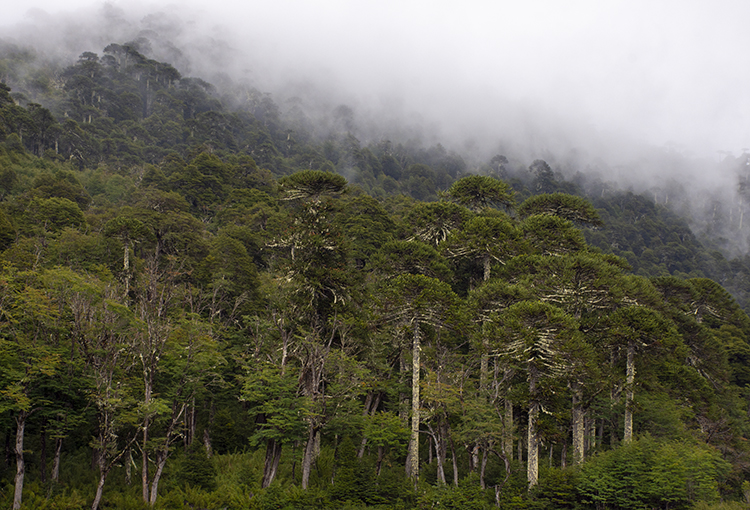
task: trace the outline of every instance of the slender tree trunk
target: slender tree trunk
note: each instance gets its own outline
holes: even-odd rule
[[[529,392],[531,401],[529,406],[527,440],[527,476],[529,488],[533,488],[538,482],[538,440],[536,427],[539,411],[539,403],[536,396],[536,375],[533,370],[529,370]]]
[[[52,470],[51,477],[52,482],[57,483],[59,480],[59,474],[61,454],[63,439],[59,437],[55,439],[55,453],[54,457]]]
[[[483,260],[483,281],[486,281],[485,282],[489,280],[491,275],[491,259],[489,256],[485,256]]]
[[[264,472],[262,480],[262,488],[266,488],[269,487],[275,478],[282,450],[282,444],[274,439],[268,439],[266,445],[266,452],[264,464]]]
[[[149,463],[147,446],[149,425],[149,419],[147,416],[144,420],[142,435],[142,467],[141,471],[142,485],[142,496],[144,503],[148,503],[150,499],[149,496],[149,472],[148,467]]]
[[[301,486],[303,490],[307,489],[309,485],[309,481],[313,462],[315,457],[316,444],[317,440],[318,430],[311,422],[308,429],[308,439],[306,443],[301,467],[302,471]]]
[[[411,477],[416,485],[419,474],[419,436],[420,414],[420,356],[421,352],[420,339],[419,323],[415,320],[413,324],[414,330],[413,338],[412,361],[412,400],[411,433],[409,447],[409,457],[407,467],[407,475]]]
[[[107,472],[103,464],[105,463],[104,456],[100,454],[101,460],[99,461],[102,465],[100,467],[100,475],[96,490],[95,497],[92,504],[92,510],[98,510],[99,505],[103,494],[103,488],[106,480]]]
[[[208,428],[205,428],[203,434],[203,441],[207,456],[209,459],[212,455],[212,449],[211,440]]]
[[[513,459],[513,427],[514,423],[513,410],[513,404],[507,396],[504,400],[504,422],[502,439],[503,443],[502,448],[505,455],[508,459]]]
[[[635,367],[634,363],[635,353],[635,345],[632,341],[628,343],[627,353],[626,376],[626,394],[625,407],[624,430],[623,440],[625,444],[632,441],[633,429],[633,410],[632,410],[634,395],[634,387]]]
[[[584,457],[584,445],[585,431],[584,414],[582,406],[582,400],[581,389],[578,383],[572,384],[572,407],[571,411],[572,431],[573,455],[573,464],[582,464]]]
[[[28,416],[28,411],[20,411],[16,418],[16,433],[15,450],[16,468],[15,483],[13,503],[13,510],[19,510],[22,502],[22,495],[25,473],[25,464],[23,454],[23,450],[25,427],[26,420]]]
[[[459,483],[459,475],[457,459],[456,453],[455,446],[451,438],[450,444],[452,460],[453,476],[453,482],[455,487],[458,487]]]
[[[439,437],[439,430],[436,435],[434,432],[432,435],[435,448],[436,455],[435,457],[437,462],[436,471],[437,480],[440,484],[445,485],[446,483],[444,467],[444,460],[441,454],[442,449],[440,444],[441,440]]]
[[[150,498],[149,502],[152,507],[154,506],[157,498],[158,486],[165,466],[169,455],[169,451],[162,451],[158,456],[156,468],[153,479],[151,485],[151,491]]]

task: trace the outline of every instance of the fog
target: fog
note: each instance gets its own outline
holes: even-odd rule
[[[320,0],[232,1],[224,0],[158,3],[31,0],[4,6],[0,37],[72,59],[85,50],[99,52],[110,42],[125,42],[143,34],[153,41],[154,57],[169,60],[184,73],[225,85],[245,83],[272,94],[280,105],[293,96],[310,113],[330,111],[342,103],[352,108],[359,136],[365,143],[381,137],[416,136],[426,145],[439,142],[469,159],[485,160],[497,153],[512,153],[527,160],[555,153],[560,158],[574,150],[581,165],[604,160],[611,179],[648,181],[675,177],[731,186],[734,176],[716,173],[719,151],[730,151],[737,157],[750,143],[750,68],[743,54],[750,45],[750,3],[742,1],[496,1]]]

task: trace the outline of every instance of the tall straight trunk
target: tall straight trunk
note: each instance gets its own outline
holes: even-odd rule
[[[540,406],[536,396],[536,375],[530,369],[529,380],[529,392],[531,401],[529,406],[527,440],[527,475],[528,485],[531,490],[538,482],[538,440],[536,427]]]
[[[632,441],[633,429],[633,409],[635,367],[634,363],[635,353],[635,346],[634,342],[630,341],[627,348],[626,379],[626,393],[625,408],[623,443],[628,443]]]
[[[419,437],[420,413],[420,356],[421,352],[419,324],[415,319],[414,324],[414,328],[412,356],[412,396],[411,437],[410,435],[408,462],[406,467],[407,475],[411,477],[416,485],[419,474]]]
[[[458,468],[457,457],[456,453],[455,446],[452,439],[450,441],[451,454],[453,473],[453,482],[455,487],[458,487],[459,483],[459,473]]]
[[[212,454],[212,447],[210,435],[208,428],[205,428],[203,434],[203,441],[206,452],[208,458],[211,458]]]
[[[513,427],[514,423],[513,410],[513,405],[510,399],[506,397],[504,400],[504,418],[502,438],[502,448],[505,455],[508,459],[513,459]]]
[[[309,481],[313,462],[315,458],[318,430],[312,422],[308,428],[308,438],[305,447],[302,463],[301,485],[302,489],[307,489],[309,485]]]
[[[440,443],[441,441],[438,436],[439,435],[433,434],[433,440],[435,448],[435,456],[437,463],[436,470],[436,474],[437,480],[440,484],[445,485],[446,483],[444,467],[444,459],[442,453],[441,454],[442,449]]]
[[[584,421],[585,414],[582,405],[582,391],[578,383],[571,385],[572,391],[572,404],[571,415],[573,454],[573,464],[582,464],[584,457],[585,424]]]
[[[16,435],[15,448],[16,470],[13,505],[13,510],[19,510],[22,502],[22,495],[25,473],[25,464],[23,454],[23,445],[24,441],[25,425],[28,415],[28,411],[20,411],[16,418]]]
[[[488,255],[483,258],[483,281],[486,281],[485,282],[489,280],[491,275],[491,259]]]
[[[54,457],[52,470],[51,477],[52,482],[57,483],[59,479],[60,462],[63,439],[59,436],[55,441],[55,453]]]
[[[149,419],[147,416],[144,420],[142,435],[142,464],[141,468],[142,488],[142,498],[144,503],[148,503],[150,499],[149,496],[149,474],[148,465],[149,463],[147,445],[148,441]]]
[[[268,439],[266,445],[266,452],[264,464],[264,472],[262,480],[262,488],[268,488],[275,478],[277,472],[282,449],[282,444],[274,439]]]

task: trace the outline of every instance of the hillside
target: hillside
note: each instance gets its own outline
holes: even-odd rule
[[[341,104],[320,120],[294,105],[281,108],[269,94],[246,87],[220,88],[149,57],[148,39],[83,53],[73,66],[48,61],[33,51],[5,43],[0,50],[0,418],[6,438],[2,501],[14,508],[432,508],[562,508],[688,508],[747,497],[749,480],[747,395],[750,373],[748,258],[727,259],[726,235],[743,227],[734,216],[694,232],[699,219],[678,216],[680,209],[611,185],[548,160],[525,161],[499,154],[481,164],[438,145],[425,147],[413,140],[358,141],[351,110]]]

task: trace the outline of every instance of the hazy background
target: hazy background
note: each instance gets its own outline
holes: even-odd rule
[[[154,57],[169,60],[184,73],[225,85],[248,83],[272,94],[283,109],[292,96],[309,112],[328,112],[342,103],[352,107],[362,141],[399,132],[420,137],[425,144],[436,142],[479,159],[510,151],[527,158],[574,153],[584,161],[605,160],[616,178],[648,179],[673,172],[663,159],[675,154],[692,157],[690,165],[683,162],[677,174],[713,183],[733,179],[717,172],[715,164],[724,150],[739,156],[750,144],[749,101],[750,63],[745,55],[750,45],[750,2],[736,1],[486,1],[331,0],[195,1],[169,3],[105,2],[33,0],[29,2],[4,2],[0,38],[34,44],[43,50],[73,58],[87,50],[100,53],[104,45],[145,35],[153,41]]]

